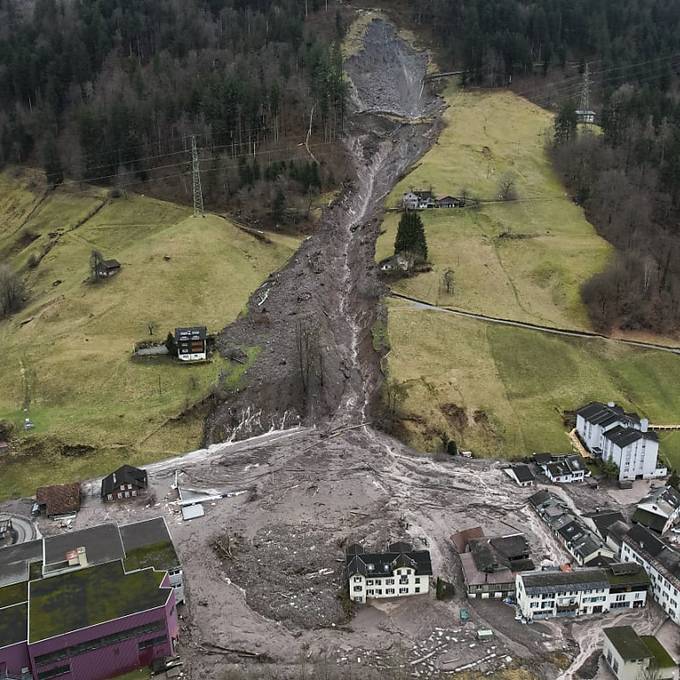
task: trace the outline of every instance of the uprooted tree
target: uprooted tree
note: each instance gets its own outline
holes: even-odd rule
[[[398,227],[394,248],[395,254],[404,253],[412,253],[418,259],[422,261],[427,261],[428,251],[424,226],[420,215],[414,211],[405,211],[402,215]]]

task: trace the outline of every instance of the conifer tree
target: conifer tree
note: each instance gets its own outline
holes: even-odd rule
[[[399,224],[395,244],[395,254],[406,252],[411,253],[426,262],[428,253],[424,226],[420,215],[414,211],[405,211],[402,215]]]

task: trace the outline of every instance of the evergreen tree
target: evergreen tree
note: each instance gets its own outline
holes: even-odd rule
[[[63,170],[60,159],[59,153],[54,135],[50,134],[47,138],[43,150],[43,166],[49,186],[53,187],[63,182]]]
[[[574,105],[567,100],[561,107],[555,119],[554,128],[554,140],[556,145],[562,145],[572,140],[576,137],[577,125],[577,117]]]
[[[281,188],[279,188],[274,199],[272,203],[271,212],[271,216],[273,221],[278,224],[283,220],[285,213],[285,196]]]
[[[421,260],[426,261],[428,253],[424,226],[420,215],[414,211],[405,211],[402,215],[399,224],[395,244],[395,254],[402,253],[412,253]]]

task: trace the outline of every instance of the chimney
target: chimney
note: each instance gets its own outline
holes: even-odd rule
[[[640,428],[642,432],[647,432],[649,427],[649,420],[646,418],[642,418],[640,421]]]

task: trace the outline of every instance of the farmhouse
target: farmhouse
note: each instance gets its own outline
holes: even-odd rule
[[[203,361],[207,359],[207,329],[203,326],[175,328],[175,342],[179,360],[187,362],[198,361]]]
[[[576,411],[576,430],[580,439],[592,454],[607,462],[612,462],[619,467],[619,480],[645,479],[664,476],[668,473],[666,468],[657,468],[658,450],[658,437],[655,432],[649,431],[649,423],[647,419],[640,419],[636,413],[627,413],[613,402],[607,404],[593,402]]]
[[[363,604],[370,598],[388,598],[408,596],[428,593],[432,571],[430,553],[424,550],[414,551],[410,543],[398,542],[388,546],[386,552],[376,553],[366,553],[361,545],[351,545],[346,552],[346,576],[352,601]]]
[[[526,538],[522,533],[498,537],[484,537],[481,527],[452,535],[451,540],[459,553],[468,597],[486,599],[504,599],[515,592],[515,573],[522,571],[531,571],[536,567],[530,557],[530,549]]]
[[[516,590],[517,604],[524,619],[530,621],[535,619],[572,616],[603,613],[612,609],[645,607],[649,579],[640,565],[630,564],[613,564],[606,568],[591,568],[568,571],[535,571],[516,575]]]
[[[678,667],[661,643],[653,636],[638,636],[631,626],[617,626],[603,629],[604,636],[603,643],[603,655],[609,667],[618,680],[637,680],[644,676],[648,668],[650,672],[649,677],[654,677],[660,680],[678,680]]]
[[[403,207],[408,210],[420,210],[432,208],[436,207],[436,200],[432,191],[411,191],[404,193],[402,201]]]
[[[515,464],[503,469],[504,471],[519,487],[530,487],[534,485],[535,481],[534,475],[528,465],[524,464]]]
[[[665,486],[656,489],[638,503],[637,508],[632,518],[633,523],[639,524],[652,530],[659,534],[663,534],[671,528],[680,518],[680,492],[670,486]]]
[[[119,500],[126,498],[135,497],[146,490],[148,485],[147,471],[126,464],[122,466],[102,480],[101,489],[101,498],[106,501]]]
[[[163,518],[119,527],[109,524],[14,546],[0,550],[0,601],[5,606],[0,622],[0,669],[10,676],[41,680],[58,676],[102,679],[148,665],[155,659],[174,654],[179,631],[175,604],[183,598],[183,588],[173,586],[171,572],[182,573]]]
[[[64,515],[76,512],[80,509],[80,483],[69,483],[71,484],[55,485],[40,487],[36,490],[36,502],[40,512],[49,517]]]
[[[436,207],[441,208],[456,208],[463,207],[465,203],[464,199],[456,197],[450,196],[444,196],[436,200]]]

